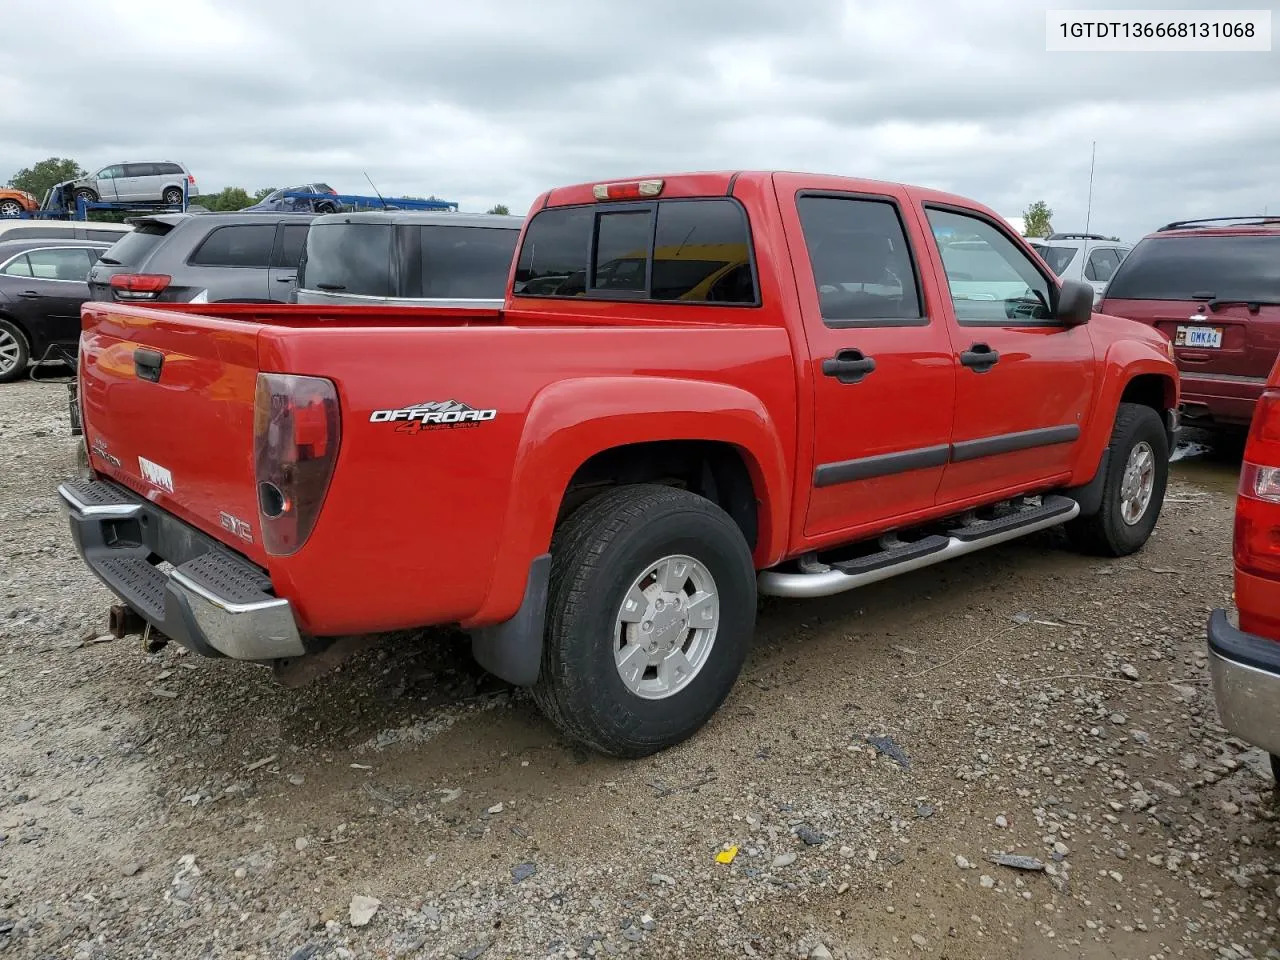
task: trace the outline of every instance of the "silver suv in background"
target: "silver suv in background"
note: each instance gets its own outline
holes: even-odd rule
[[[196,180],[184,164],[169,161],[113,163],[87,177],[69,183],[69,191],[73,197],[92,202],[151,202],[173,204],[182,203],[186,182],[185,195],[196,195]]]
[[[103,253],[88,275],[90,298],[96,301],[160,302],[288,302],[294,286],[299,261],[312,216],[308,214],[223,213],[219,214],[172,213],[133,218],[134,230]]]
[[[296,302],[313,304],[368,303],[373,300],[383,305],[435,307],[500,307],[504,301],[509,271],[524,217],[486,214],[388,212],[331,214],[314,219],[298,274]]]
[[[1099,304],[1107,284],[1124,259],[1133,248],[1133,244],[1095,234],[1055,233],[1045,238],[1027,238],[1028,242],[1041,256],[1061,279],[1081,281],[1090,285],[1094,290],[1094,305]]]

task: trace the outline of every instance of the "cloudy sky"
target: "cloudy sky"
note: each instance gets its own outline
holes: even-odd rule
[[[345,192],[367,192],[366,170],[384,194],[437,194],[474,211],[502,201],[519,214],[547,187],[592,179],[697,169],[784,168],[898,180],[954,190],[1014,216],[1036,198],[1049,202],[1057,230],[1084,228],[1091,141],[1098,141],[1091,228],[1135,239],[1167,219],[1280,210],[1280,52],[1228,54],[1046,53],[1046,7],[1132,8],[1137,0],[1115,4],[1018,0],[398,0],[126,0],[57,0],[6,0],[0,80],[0,180],[48,155],[72,156],[89,169],[132,158],[185,161],[207,193],[231,184],[253,188],[320,179]],[[1160,6],[1213,7],[1215,3],[1161,0]]]

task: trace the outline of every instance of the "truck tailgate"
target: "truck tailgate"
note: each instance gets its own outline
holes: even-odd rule
[[[131,307],[121,311],[105,303],[84,305],[79,374],[85,436],[93,469],[129,488],[263,565],[267,559],[258,536],[254,459],[254,409],[260,324]]]

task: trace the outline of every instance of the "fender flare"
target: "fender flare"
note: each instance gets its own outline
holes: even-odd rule
[[[485,600],[475,614],[460,625],[465,629],[490,626],[513,617],[520,607],[529,581],[531,563],[548,551],[562,500],[574,474],[591,456],[618,447],[653,441],[698,440],[731,444],[741,453],[751,479],[758,504],[758,538],[754,557],[759,568],[773,564],[785,554],[792,481],[778,430],[761,400],[746,390],[724,383],[659,376],[574,378],[550,384],[533,397],[517,449],[501,538]]]
[[[1132,380],[1141,375],[1157,375],[1164,381],[1164,397],[1166,430],[1173,430],[1167,411],[1176,411],[1179,398],[1179,383],[1177,369],[1167,357],[1142,341],[1122,340],[1112,345],[1104,358],[1098,390],[1098,400],[1092,413],[1092,428],[1078,455],[1074,490],[1082,494],[1096,484],[1098,497],[1101,490],[1100,484],[1105,472],[1104,454],[1110,442],[1111,432],[1124,391]],[[1086,504],[1082,503],[1082,513],[1086,512]]]

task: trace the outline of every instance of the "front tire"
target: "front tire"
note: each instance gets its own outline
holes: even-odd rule
[[[7,383],[15,381],[26,375],[30,356],[29,343],[23,331],[13,323],[0,317],[0,383]]]
[[[1110,557],[1126,556],[1142,548],[1153,531],[1161,510],[1168,478],[1169,458],[1167,436],[1159,414],[1149,407],[1131,403],[1120,403],[1109,446],[1110,452],[1101,506],[1097,513],[1070,521],[1065,528],[1070,543],[1083,552]]]
[[[0,201],[0,217],[17,217],[21,215],[25,209],[19,201],[9,198]]]
[[[657,485],[635,485],[614,489],[587,503],[559,527],[553,540],[551,582],[542,663],[533,694],[544,714],[569,737],[608,755],[629,758],[646,756],[685,740],[705,724],[731,691],[744,661],[754,627],[756,601],[754,565],[742,531],[720,507],[688,491]]]
[[[74,196],[77,200],[82,199],[88,202],[98,202],[99,198],[98,194],[90,188],[81,188],[76,190]]]

